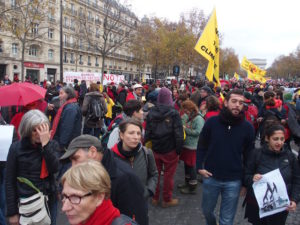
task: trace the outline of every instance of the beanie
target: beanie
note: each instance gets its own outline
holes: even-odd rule
[[[163,87],[163,89],[162,87],[158,94],[157,101],[158,104],[166,105],[171,106],[173,105],[173,102],[171,92],[168,88]]]

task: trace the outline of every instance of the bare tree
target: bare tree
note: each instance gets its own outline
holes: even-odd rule
[[[10,6],[3,14],[3,28],[8,32],[16,39],[21,43],[21,54],[22,52],[21,61],[21,80],[24,81],[24,66],[25,50],[33,44],[39,45],[42,43],[41,40],[48,31],[48,18],[49,12],[48,5],[48,1],[42,0],[44,1],[34,0],[28,1],[25,5],[23,0],[15,0],[15,4]]]
[[[89,47],[95,49],[99,53],[102,58],[102,74],[104,74],[105,68],[105,60],[110,56],[116,56],[125,60],[133,60],[133,57],[122,55],[115,52],[121,49],[128,50],[131,42],[133,40],[135,31],[137,27],[137,20],[134,14],[131,13],[129,9],[125,6],[120,4],[119,1],[113,0],[103,0],[103,7],[100,7],[100,11],[102,16],[103,23],[102,24],[101,30],[99,30],[99,39],[95,39],[94,37],[90,22],[94,18],[90,18],[86,11],[79,13],[78,18],[80,28],[84,35]],[[101,81],[103,83],[103,75]],[[134,18],[133,20],[127,18]]]

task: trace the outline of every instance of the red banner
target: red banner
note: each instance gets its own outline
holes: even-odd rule
[[[44,64],[38,63],[28,62],[24,62],[24,66],[26,67],[35,68],[44,68]]]

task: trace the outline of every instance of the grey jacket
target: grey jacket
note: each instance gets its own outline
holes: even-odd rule
[[[143,146],[138,150],[138,154],[134,157],[132,161],[121,154],[118,148],[118,144],[116,144],[112,149],[112,150],[116,156],[124,161],[129,164],[133,169],[135,173],[140,179],[143,185],[145,185],[144,197],[147,198],[153,195],[155,192],[156,187],[158,179],[158,173],[154,157],[152,150],[147,148]]]
[[[87,119],[89,116],[89,106],[91,102],[92,98],[100,98],[100,100],[103,106],[103,116],[104,114],[104,117],[107,112],[107,108],[105,100],[103,96],[100,92],[96,91],[94,92],[90,92],[85,95],[83,102],[82,109],[81,108],[83,116],[85,116],[84,122],[85,126],[89,127],[90,128],[101,128],[103,125],[103,119],[100,120],[96,122],[91,121]]]

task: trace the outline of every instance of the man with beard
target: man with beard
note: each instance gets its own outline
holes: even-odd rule
[[[208,119],[203,128],[199,138],[197,150],[197,171],[204,177],[203,182],[203,189],[202,208],[208,225],[217,225],[214,211],[219,195],[221,194],[220,218],[219,225],[232,225],[236,211],[240,192],[245,192],[245,188],[242,188],[242,184],[243,168],[246,161],[246,157],[249,151],[254,148],[254,128],[245,118],[243,110],[244,101],[243,90],[236,89],[229,92],[224,101],[223,107],[219,115]]]

